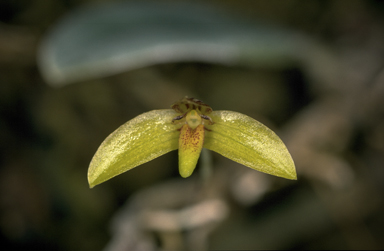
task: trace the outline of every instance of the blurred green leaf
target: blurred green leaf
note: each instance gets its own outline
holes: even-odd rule
[[[298,48],[302,49],[298,36],[293,32],[230,15],[215,6],[183,2],[162,3],[161,2],[123,2],[86,6],[71,13],[62,20],[46,35],[41,44],[38,57],[40,69],[47,82],[53,85],[62,85],[72,82],[105,76],[133,69],[160,63],[184,61],[198,61],[225,64],[257,64],[278,66],[291,64],[297,55]]]

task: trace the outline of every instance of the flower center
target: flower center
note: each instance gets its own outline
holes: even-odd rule
[[[194,129],[201,124],[202,124],[202,119],[199,113],[195,110],[191,110],[186,116],[186,121],[188,125],[191,129]]]

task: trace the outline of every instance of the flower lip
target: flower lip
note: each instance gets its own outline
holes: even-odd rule
[[[184,124],[181,129],[179,139],[179,172],[182,177],[186,178],[190,176],[193,172],[195,168],[201,152],[204,142],[204,133],[205,135],[204,125],[200,124],[195,128],[191,128],[188,124]]]

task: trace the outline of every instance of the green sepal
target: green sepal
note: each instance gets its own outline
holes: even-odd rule
[[[195,168],[201,152],[203,146],[204,140],[204,125],[200,124],[194,129],[190,128],[188,124],[186,124],[181,127],[179,142],[179,172],[182,177],[185,178],[189,177],[193,172]]]
[[[234,161],[256,170],[273,175],[293,180],[297,179],[295,167],[293,160],[286,147],[279,137],[271,130],[261,123],[252,118],[240,113],[229,111],[214,111],[209,115],[214,123],[213,125],[206,125],[207,130],[205,136],[204,147],[220,154]]]
[[[165,109],[163,110],[154,110],[140,115],[122,125],[106,138],[100,146],[94,156],[90,164],[88,171],[88,181],[91,188],[120,174],[178,148],[179,132],[176,126],[171,123],[172,119],[178,115],[173,109]]]

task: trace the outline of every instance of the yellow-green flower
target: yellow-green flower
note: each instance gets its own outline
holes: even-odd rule
[[[122,125],[104,140],[91,161],[88,172],[88,180],[91,188],[111,178],[173,150],[179,149],[179,171],[181,176],[185,178],[190,176],[195,168],[203,147],[216,152],[232,160],[259,171],[288,179],[296,179],[296,173],[294,163],[282,140],[271,130],[259,122],[243,114],[231,111],[212,111],[211,107],[196,99],[187,97],[172,105],[172,109],[154,110],[140,115]]]

